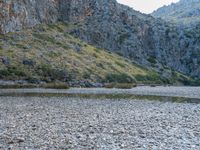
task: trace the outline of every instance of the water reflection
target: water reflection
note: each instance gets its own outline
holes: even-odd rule
[[[144,95],[124,94],[78,94],[58,93],[20,93],[16,92],[18,93],[0,93],[0,97],[21,97],[64,97],[77,98],[94,99],[108,99],[117,100],[121,99],[138,100],[147,100],[156,101],[167,102],[184,103],[194,103],[198,104],[200,103],[200,99],[194,98],[173,97],[167,96],[156,96],[148,95],[150,96]]]

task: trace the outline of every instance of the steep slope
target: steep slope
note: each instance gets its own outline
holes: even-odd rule
[[[76,36],[89,43],[106,49],[119,54],[146,67],[154,68],[156,70],[165,77],[166,73],[163,68],[169,67],[173,69],[192,76],[200,78],[200,71],[198,66],[197,68],[197,64],[200,64],[200,58],[196,55],[192,55],[195,53],[199,54],[200,43],[197,40],[194,44],[195,39],[187,37],[185,31],[181,30],[175,26],[172,25],[159,19],[155,19],[150,16],[142,14],[126,6],[118,4],[116,1],[100,1],[90,0],[90,3],[83,3],[80,9],[80,5],[73,5],[69,11],[70,16],[67,21],[69,22],[73,22],[78,25],[68,33]]]
[[[195,25],[195,24],[200,22],[200,0],[181,0],[177,3],[174,3],[168,6],[163,6],[165,7],[160,8],[151,14],[153,15],[153,16],[158,18],[159,17],[165,20],[170,21],[171,21],[178,24],[179,25],[183,26],[183,25],[188,27],[188,26],[192,27],[191,26]]]
[[[140,66],[133,64],[128,60],[122,57],[104,50],[93,47],[66,33],[64,31],[71,27],[70,25],[59,23],[60,24],[44,25],[38,25],[32,29],[23,30],[19,32],[6,34],[0,37],[0,78],[8,80],[27,80],[33,82],[37,82],[41,81],[52,82],[57,80],[67,82],[73,82],[79,84],[82,82],[86,82],[90,83],[95,82],[110,82],[153,83],[171,83],[166,79],[161,77],[153,71],[142,68]],[[180,80],[185,78],[184,76],[180,76]],[[178,81],[178,78],[172,79]]]
[[[200,78],[200,71],[199,67],[200,61],[199,52],[200,44],[196,37],[192,36],[191,37],[187,36],[187,32],[191,32],[181,30],[174,26],[159,19],[156,19],[151,16],[142,14],[124,5],[118,4],[116,0],[67,0],[44,0],[42,1],[36,0],[18,1],[11,0],[0,1],[0,10],[1,24],[0,33],[6,33],[12,31],[21,30],[22,28],[31,27],[36,24],[45,23],[52,23],[60,21],[72,24],[74,25],[63,32],[72,35],[96,47],[102,48],[120,55],[129,59],[133,62],[155,70],[165,77],[170,78],[173,74],[173,69],[196,78]],[[168,67],[170,71],[165,71]]]
[[[59,14],[58,8],[59,4],[59,0],[25,0],[27,1],[19,0],[0,0],[0,33],[4,33],[21,30],[22,29],[26,27],[32,27],[40,23],[54,23],[58,20]]]

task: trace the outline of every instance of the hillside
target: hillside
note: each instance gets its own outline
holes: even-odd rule
[[[156,19],[149,15],[142,14],[124,5],[118,4],[116,0],[106,1],[108,0],[78,0],[74,1],[58,0],[45,0],[41,1],[35,0],[19,1],[5,0],[0,2],[0,24],[1,22],[0,32],[3,39],[11,35],[15,35],[14,37],[10,36],[12,40],[3,40],[3,50],[14,45],[14,48],[18,48],[19,51],[24,51],[24,45],[17,47],[15,44],[16,39],[30,39],[27,33],[29,29],[32,35],[30,41],[34,41],[37,46],[31,53],[35,53],[38,59],[44,56],[48,63],[57,64],[61,65],[60,60],[65,54],[67,58],[63,58],[66,62],[72,58],[67,55],[62,46],[68,43],[67,39],[62,43],[63,38],[59,39],[53,34],[54,39],[46,37],[46,31],[40,30],[37,32],[30,28],[32,28],[39,24],[52,24],[52,27],[59,22],[66,23],[70,26],[60,32],[68,37],[75,39],[79,39],[92,47],[97,47],[106,50],[104,54],[98,55],[100,57],[106,58],[107,61],[113,59],[108,59],[103,55],[111,56],[107,54],[111,53],[116,56],[120,55],[124,60],[129,60],[129,64],[138,64],[144,68],[148,68],[148,70],[153,70],[164,78],[168,78],[172,83],[175,80],[171,80],[178,71],[195,79],[200,78],[200,71],[199,67],[200,61],[199,52],[200,43],[198,35],[190,34],[195,31],[189,30],[182,30],[171,24],[160,19]],[[104,80],[106,73],[116,71],[116,68],[112,70],[113,66],[118,66],[115,60],[109,63],[110,68],[106,67],[107,71],[103,76],[101,71],[102,67],[95,63],[98,68],[94,70],[94,65],[83,62],[89,59],[87,58],[92,56],[87,52],[88,57],[82,62],[80,64],[81,59],[84,58],[84,54],[75,53],[76,58],[74,58],[75,64],[71,63],[74,67],[66,66],[69,68],[80,66],[77,75],[75,75],[77,69],[70,71],[76,79],[81,78],[84,71],[96,75],[95,78],[100,75],[100,80]],[[54,49],[55,56],[52,54],[54,58],[47,56],[45,51]],[[19,56],[14,56],[16,60],[26,55],[30,55],[29,53],[21,52]],[[80,44],[68,44],[75,48]],[[81,69],[85,67],[82,64],[88,65],[88,69]],[[126,69],[121,72],[125,72],[133,69]],[[7,62],[6,59],[2,58],[3,62]],[[107,64],[106,62],[102,62],[103,66]],[[45,35],[37,35],[43,32]],[[39,41],[45,42],[42,44],[37,42]],[[126,68],[122,64],[121,69]],[[42,74],[36,74],[36,76],[42,76]],[[19,34],[24,32],[23,37]],[[7,46],[4,44],[10,41]],[[33,48],[28,46],[28,50]],[[53,48],[49,45],[54,44]],[[22,69],[27,69],[25,68],[23,64]],[[132,71],[127,72],[130,75]],[[61,51],[61,55],[57,53]],[[135,74],[132,74],[136,79]],[[44,63],[43,60],[40,64]],[[93,77],[90,78],[94,81]],[[17,31],[17,33],[11,33]],[[96,59],[92,60],[96,62]],[[42,55],[39,57],[38,54]],[[59,43],[61,43],[59,48]]]
[[[72,25],[63,24],[63,23],[48,25],[39,25],[31,29],[23,30],[19,32],[6,34],[0,37],[0,78],[6,80],[27,80],[31,82],[39,82],[43,81],[48,82],[60,81],[65,82],[82,82],[94,83],[103,82],[108,83],[106,82],[145,83],[161,83],[168,82],[168,80],[160,77],[158,74],[150,70],[145,69],[135,64],[124,58],[113,53],[108,52],[102,49],[96,48],[64,32],[67,29]]]
[[[100,1],[91,0],[90,3],[84,3],[80,6],[78,2],[76,5],[72,4],[69,10],[67,21],[76,23],[78,25],[68,33],[80,38],[86,42],[99,47],[104,48],[110,51],[118,54],[142,65],[146,67],[151,68],[155,70],[161,74],[165,76],[166,72],[164,71],[166,67],[172,68],[172,69],[183,73],[191,76],[195,78],[200,78],[200,71],[198,67],[200,63],[199,50],[200,44],[198,40],[195,36],[187,37],[187,30],[181,30],[172,24],[159,19],[156,19],[148,15],[142,14],[126,6],[118,4],[117,2],[113,0],[108,2],[104,0]]]
[[[200,0],[181,0],[177,3],[174,3],[168,6],[165,6],[152,13],[153,16],[158,18],[159,17],[167,21],[171,21],[178,24],[179,25],[184,26],[182,25],[189,27],[187,26],[191,27],[197,23],[199,23],[200,21]]]

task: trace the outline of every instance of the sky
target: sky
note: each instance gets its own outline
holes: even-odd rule
[[[136,10],[143,12],[141,13],[145,13],[147,14],[151,13],[155,10],[165,5],[168,5],[172,3],[173,2],[177,2],[180,0],[117,0],[118,2],[129,6]]]

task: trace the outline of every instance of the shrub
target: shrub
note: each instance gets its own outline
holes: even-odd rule
[[[66,83],[62,83],[58,82],[59,83],[54,82],[56,83],[49,83],[42,85],[43,88],[54,89],[69,89],[69,87]]]
[[[21,77],[25,77],[26,75],[26,73],[22,70],[19,68],[8,66],[8,68],[0,70],[0,77],[3,78],[12,77],[16,76]]]
[[[178,81],[179,81],[185,85],[191,85],[192,84],[191,80],[187,77],[181,74],[176,76],[178,76]]]
[[[156,64],[157,62],[155,58],[153,57],[149,57],[147,60],[152,64]]]
[[[7,69],[4,69],[0,70],[0,77],[3,77],[11,75],[10,74],[8,70]]]
[[[194,86],[200,86],[200,79],[195,79],[191,81],[189,85]]]
[[[130,89],[137,86],[136,84],[124,83],[109,83],[111,84],[107,84],[103,87],[108,88],[112,88],[125,89]]]
[[[49,43],[56,44],[56,42],[54,38],[49,36],[49,35],[44,34],[40,34],[34,33],[33,36],[38,39],[49,42]]]
[[[63,32],[63,30],[59,25],[55,24],[50,24],[47,26],[51,29],[57,30],[59,32]]]
[[[35,84],[39,84],[41,80],[40,81],[39,77],[36,77],[33,76],[26,78],[26,81],[29,83]]]
[[[58,57],[62,55],[62,54],[58,52],[50,51],[51,52],[47,53],[48,56],[52,58]]]
[[[118,61],[114,62],[119,66],[123,68],[124,66],[125,68],[125,64],[122,63]]]
[[[11,85],[0,85],[0,89],[14,89],[27,88],[37,88],[38,86],[34,84],[15,84]]]
[[[130,89],[134,87],[138,87],[137,86],[136,84],[128,84],[122,83],[124,84],[117,84],[116,83],[115,88],[124,89]]]
[[[44,64],[40,66],[37,68],[37,71],[38,75],[39,75],[46,78],[50,78],[52,82],[53,81],[57,80],[61,81],[64,81],[69,80],[69,75],[68,75],[66,70],[52,68],[52,66],[50,65],[46,65]]]
[[[129,33],[121,33],[118,39],[118,42],[121,44],[127,39],[130,37]]]
[[[59,83],[61,82],[57,83],[47,83],[42,85],[36,84],[21,84],[5,85],[0,85],[0,89],[8,89],[15,88],[13,89],[26,88],[38,88],[38,87],[50,89],[69,89],[69,86],[67,84],[63,83]]]
[[[151,72],[147,75],[136,75],[135,77],[137,81],[150,84],[152,83],[157,84],[169,84],[170,83],[169,79],[162,77],[156,73]]]
[[[145,75],[136,75],[135,78],[137,81],[147,81],[147,79]]]
[[[116,74],[112,73],[114,74],[108,74],[106,77],[106,82],[111,83],[136,83],[136,82],[135,78],[125,73],[114,73]]]

